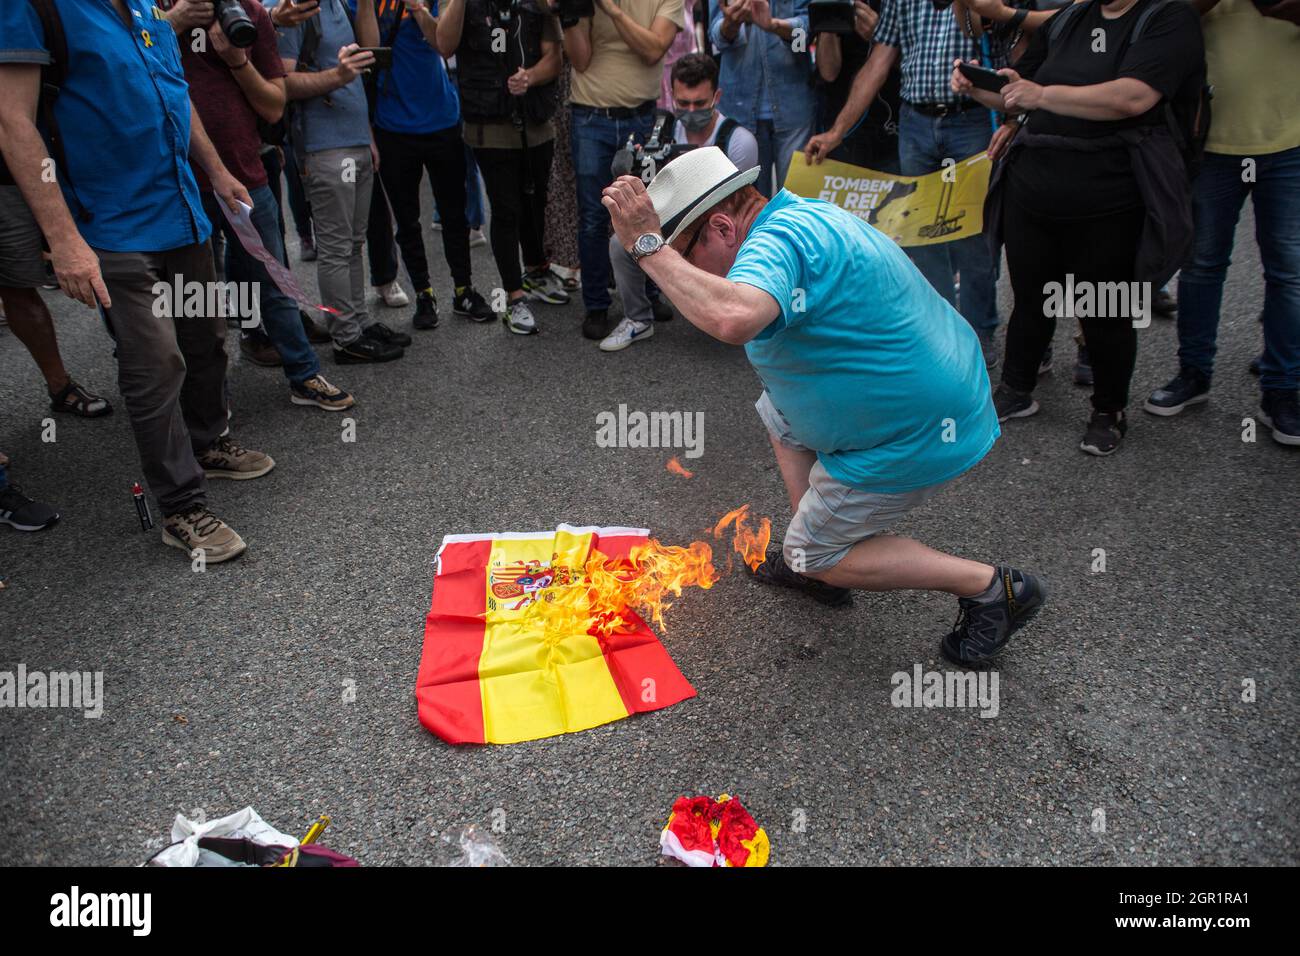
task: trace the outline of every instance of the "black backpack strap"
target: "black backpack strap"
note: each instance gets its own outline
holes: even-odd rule
[[[55,104],[67,79],[69,58],[67,42],[62,20],[54,0],[29,0],[41,23],[46,46],[50,53],[52,62],[41,67],[41,89],[38,104],[38,111],[45,129],[51,156],[56,165],[56,174],[66,186],[76,208],[71,210],[76,218],[88,223],[94,216],[80,203],[66,159],[63,140],[55,112]]]
[[[731,138],[739,124],[735,119],[728,117],[723,122],[719,128],[714,143],[724,154],[727,154]]]
[[[1046,38],[1049,45],[1057,40],[1064,30],[1066,25],[1082,8],[1084,4],[1074,3],[1059,11],[1047,21],[1046,30]]]

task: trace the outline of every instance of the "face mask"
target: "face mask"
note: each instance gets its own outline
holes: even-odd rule
[[[676,116],[687,132],[699,132],[707,128],[713,117],[715,111],[711,108],[695,110],[684,110],[676,112]]]

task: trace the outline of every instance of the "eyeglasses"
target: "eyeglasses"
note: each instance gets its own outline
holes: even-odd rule
[[[689,260],[690,255],[694,247],[700,238],[707,225],[706,219],[695,232],[695,233],[682,254],[683,258]]]

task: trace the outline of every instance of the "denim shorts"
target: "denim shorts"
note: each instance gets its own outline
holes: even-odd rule
[[[888,531],[909,512],[938,493],[948,482],[900,493],[871,492],[852,487],[834,479],[819,461],[813,465],[809,476],[810,486],[800,502],[787,530],[783,545],[784,560],[796,571],[825,571],[839,563],[853,546],[862,541]],[[771,435],[782,445],[795,450],[812,451],[795,437],[789,423],[772,402],[769,394],[765,389],[754,406]]]

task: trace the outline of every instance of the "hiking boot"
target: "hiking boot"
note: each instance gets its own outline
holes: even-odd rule
[[[587,310],[582,326],[582,334],[585,338],[593,340],[603,340],[610,334],[611,326],[607,309]]]
[[[195,551],[202,551],[205,564],[220,563],[239,556],[248,547],[239,535],[209,511],[205,505],[196,504],[182,512],[166,517],[163,522],[162,541],[166,544],[183,550],[193,558]]]
[[[418,330],[430,330],[437,327],[439,320],[436,297],[430,288],[417,293],[415,312],[412,319],[413,327]]]
[[[391,283],[375,287],[376,293],[385,306],[392,308],[399,308],[406,307],[410,302],[408,295],[402,288],[398,280],[394,279]]]
[[[495,318],[495,314],[491,310],[482,296],[471,286],[465,288],[463,292],[454,296],[452,306],[455,314],[467,317],[476,322],[485,322]]]
[[[16,485],[10,484],[0,490],[0,523],[5,523],[20,531],[27,532],[34,532],[47,529],[55,524],[61,516],[49,505],[26,498]]]
[[[1117,451],[1128,428],[1124,412],[1107,413],[1094,410],[1080,445],[1081,450],[1096,456],[1107,456]]]
[[[520,297],[510,303],[507,313],[502,318],[507,330],[515,334],[524,335],[536,334],[539,330],[537,326],[535,318],[524,297]]]
[[[948,661],[961,667],[980,668],[988,666],[1005,648],[1011,635],[1029,623],[1045,602],[1047,591],[1040,579],[1025,572],[1006,567],[998,567],[988,589],[980,595],[959,599],[959,615],[953,630],[941,640],[941,652]]]
[[[1094,386],[1094,378],[1087,347],[1082,343],[1077,343],[1076,360],[1073,376],[1074,383],[1079,386],[1090,387]]]
[[[253,364],[263,367],[278,367],[283,365],[282,358],[270,340],[262,336],[240,336],[240,349],[241,355]]]
[[[300,317],[304,331],[310,343],[315,344],[325,344],[331,341],[328,331],[304,310],[300,310]]]
[[[1030,393],[1017,391],[1004,383],[999,383],[992,394],[995,408],[999,423],[1014,418],[1024,418],[1036,414],[1039,410],[1039,405]]]
[[[1300,446],[1300,394],[1296,390],[1278,389],[1263,389],[1258,415],[1261,421],[1272,430],[1272,438],[1280,444],[1291,446]]]
[[[196,456],[208,479],[219,479],[246,480],[260,477],[272,470],[275,464],[271,457],[258,451],[247,450],[237,445],[229,435],[223,435],[207,450]]]
[[[364,329],[363,336],[389,346],[395,346],[403,349],[413,344],[410,335],[398,332],[381,322],[375,322]]]
[[[290,383],[291,395],[291,402],[296,405],[312,405],[330,411],[340,411],[352,407],[355,403],[354,398],[346,392],[332,385],[318,373],[300,383]]]
[[[1188,366],[1183,366],[1177,376],[1164,386],[1153,391],[1144,404],[1144,410],[1152,414],[1165,417],[1177,415],[1188,406],[1208,402],[1211,379],[1198,369]]]
[[[842,607],[852,603],[852,589],[832,586],[794,571],[789,566],[780,547],[770,547],[766,553],[764,562],[756,569],[749,569],[752,576],[762,583],[794,589],[808,595],[821,604],[831,607]]]
[[[534,300],[554,305],[569,304],[571,296],[563,289],[563,280],[548,266],[547,268],[525,274],[523,278],[523,288],[528,297]]]
[[[334,347],[335,360],[339,364],[353,364],[376,363],[392,361],[403,357],[404,349],[394,345],[388,345],[373,338],[364,335],[348,345]]]
[[[631,319],[623,318],[612,333],[600,342],[599,347],[602,351],[610,352],[624,349],[635,342],[652,337],[654,332],[654,321],[638,323]]]

